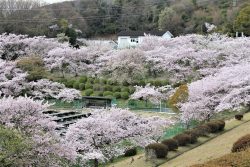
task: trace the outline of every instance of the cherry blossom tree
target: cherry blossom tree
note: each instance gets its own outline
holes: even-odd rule
[[[4,95],[17,96],[23,93],[23,92],[26,88],[25,83],[25,79],[27,75],[26,73],[25,73],[21,70],[15,67],[15,63],[11,62],[7,62],[0,59],[0,97],[3,93]]]
[[[98,162],[101,161],[105,162],[116,157],[123,154],[126,148],[124,142],[133,144],[143,147],[148,144],[154,142],[160,138],[163,133],[164,129],[173,122],[169,120],[164,120],[158,117],[147,118],[143,118],[127,110],[121,109],[117,109],[113,108],[109,110],[95,110],[90,117],[80,120],[76,123],[70,126],[66,134],[65,138],[72,146],[75,150],[82,154],[82,158],[86,160],[94,160],[96,166],[98,166]]]
[[[117,80],[121,82],[127,81],[125,82],[131,83],[136,80],[142,79],[144,78],[146,73],[146,69],[144,66],[145,58],[143,52],[137,49],[128,49],[124,50],[118,51],[112,54],[114,55],[110,57],[108,63],[107,61],[107,66],[104,70],[104,73],[108,74],[113,80]]]
[[[64,101],[71,102],[76,99],[80,99],[81,98],[81,94],[79,90],[66,88],[64,84],[62,84],[48,80],[49,79],[42,79],[35,82],[33,82],[27,83],[29,89],[28,93],[29,95],[39,99],[47,99],[51,98],[60,99]]]
[[[18,130],[25,138],[30,148],[23,153],[26,159],[23,159],[25,166],[49,166],[56,167],[66,165],[71,163],[75,161],[77,154],[67,143],[67,142],[59,137],[55,130],[57,124],[49,117],[41,113],[46,110],[49,104],[45,103],[42,101],[34,101],[33,99],[26,97],[19,97],[15,98],[11,97],[3,97],[0,101],[0,125]]]
[[[136,90],[135,91],[130,97],[130,99],[145,100],[147,104],[147,101],[149,101],[156,104],[159,104],[161,100],[169,98],[168,97],[168,92],[172,89],[170,88],[172,87],[168,86],[157,88],[153,86],[150,86],[150,84],[148,84],[144,87],[140,86],[135,86]]]
[[[185,104],[180,104],[180,109],[183,113],[182,114],[182,119],[184,122],[188,122],[191,120],[208,120],[216,113],[221,112],[227,110],[231,111],[235,111],[239,110],[242,106],[249,106],[250,102],[250,74],[249,76],[250,68],[250,63],[241,63],[241,64],[228,67],[224,67],[219,70],[216,74],[208,76],[200,80],[191,83],[188,87],[189,95],[188,100]]]

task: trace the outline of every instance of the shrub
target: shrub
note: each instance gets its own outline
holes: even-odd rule
[[[153,150],[156,157],[157,158],[165,158],[167,156],[168,152],[168,147],[166,145],[159,143],[152,143],[154,144],[149,144],[149,145],[145,147],[146,154],[149,155],[152,150]]]
[[[91,89],[87,89],[86,91],[85,89],[85,95],[87,96],[91,96],[89,95],[93,94],[93,90]]]
[[[162,83],[163,86],[168,85],[171,83],[167,80],[163,80]]]
[[[94,78],[94,82],[95,84],[100,83],[100,79],[96,78],[95,80]]]
[[[121,92],[121,98],[127,100],[129,97],[129,93],[127,92]]]
[[[121,98],[121,93],[120,92],[116,92],[112,95],[117,99]]]
[[[125,150],[124,156],[126,157],[135,156],[137,154],[137,150],[134,146],[133,148],[128,148],[130,149]]]
[[[197,133],[196,130],[192,129],[194,130],[185,131],[184,134],[186,134],[190,136],[190,143],[193,144],[197,142],[197,138],[199,137],[198,131]]]
[[[179,146],[185,146],[190,143],[191,143],[191,136],[186,134],[181,134],[177,135],[172,139],[176,140]]]
[[[84,83],[80,83],[79,86],[79,88],[81,91],[85,89],[85,84]]]
[[[121,92],[129,92],[129,88],[127,87],[122,87]]]
[[[250,148],[250,134],[248,134],[240,138],[234,143],[232,148],[232,152],[237,152],[245,150],[248,148]]]
[[[161,143],[167,146],[169,151],[174,151],[178,149],[178,142],[176,140],[172,139],[165,139],[167,140],[163,140]]]
[[[116,81],[112,80],[107,80],[107,84],[110,85],[116,85],[118,83]]]
[[[147,83],[143,80],[140,80],[138,84],[140,85],[138,86],[145,86],[146,84]]]
[[[94,82],[94,78],[88,78],[87,81],[88,82],[93,84]]]
[[[68,80],[66,84],[66,87],[73,88],[73,87],[75,80]]]
[[[211,131],[211,133],[215,133],[219,131],[219,127],[220,128],[218,123],[214,122],[209,122],[205,124],[209,127],[210,127]]]
[[[215,121],[218,125],[219,126],[218,131],[223,131],[225,127],[225,121],[221,120],[217,120],[219,121]]]
[[[136,89],[134,88],[136,87],[130,86],[129,88],[129,92],[130,94],[134,93]]]
[[[86,83],[87,81],[87,77],[85,76],[81,76],[79,80],[80,83]]]
[[[154,86],[158,86],[156,87],[162,86],[162,84],[161,80],[155,80],[154,82]]]
[[[121,90],[122,89],[118,86],[114,86],[112,90],[114,92],[120,92]]]
[[[107,80],[105,79],[100,79],[100,84],[104,84],[103,85],[107,84]]]
[[[127,81],[123,81],[122,84],[124,86],[129,86],[129,83]]]
[[[93,89],[93,87],[92,83],[88,82],[85,84],[85,89]]]
[[[101,91],[95,91],[93,94],[93,96],[103,96],[103,92]]]
[[[105,91],[112,91],[112,86],[110,85],[105,85],[104,88]]]
[[[236,114],[235,117],[235,119],[240,120],[242,120],[243,116],[243,114]]]
[[[95,91],[99,91],[103,89],[102,88],[101,85],[97,84],[96,83],[93,87],[93,88]]]
[[[109,96],[113,96],[113,93],[110,91],[105,91],[103,94],[103,96],[106,96],[104,97]]]
[[[210,132],[211,134],[211,128],[205,124],[203,125],[201,125],[195,128],[196,132],[199,136],[207,136]]]
[[[73,87],[75,89],[79,89],[79,82],[74,82]]]

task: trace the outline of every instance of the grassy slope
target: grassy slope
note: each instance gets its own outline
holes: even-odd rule
[[[250,121],[249,123],[241,124],[244,122],[232,119],[232,120],[227,121],[225,129],[230,131],[227,132],[211,140],[208,138],[199,138],[199,142],[195,145],[190,145],[186,147],[181,147],[175,152],[169,152],[168,157],[173,159],[166,163],[167,159],[159,159],[154,162],[145,161],[144,153],[137,155],[132,158],[123,159],[117,162],[110,165],[110,167],[149,167],[156,166],[153,164],[163,164],[162,167],[184,167],[195,164],[204,162],[211,159],[217,158],[230,152],[233,143],[241,136],[248,133],[250,125]],[[244,121],[250,120],[250,112],[244,116]],[[239,125],[241,125],[233,130],[229,130]],[[198,147],[196,146],[201,144],[205,142],[208,142]],[[210,137],[214,137],[212,134]],[[178,154],[183,154],[179,156]],[[195,147],[195,149],[191,149]],[[177,156],[177,158],[173,157]]]
[[[239,138],[249,133],[250,133],[249,128],[250,130],[250,122],[247,122],[219,136],[200,146],[183,154],[176,158],[160,166],[163,167],[185,167],[199,163],[203,163],[210,160],[220,157],[231,152],[231,149],[234,142]],[[240,122],[235,120],[233,121],[232,121],[226,125],[226,128],[231,128],[228,126],[233,126]],[[250,120],[250,115],[249,113],[244,116],[245,121],[246,120]]]

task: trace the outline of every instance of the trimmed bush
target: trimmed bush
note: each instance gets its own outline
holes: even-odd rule
[[[121,92],[129,92],[129,88],[127,87],[122,87]]]
[[[235,117],[236,120],[242,120],[243,118],[243,114],[236,114]]]
[[[113,92],[120,92],[121,90],[122,89],[118,86],[114,86],[112,89]]]
[[[88,82],[93,84],[94,82],[94,78],[88,78],[87,81]]]
[[[194,130],[185,131],[184,134],[186,134],[190,136],[190,143],[193,144],[197,142],[197,138],[199,137],[198,131],[197,133],[196,130],[192,129]]]
[[[85,89],[93,89],[93,84],[89,82],[88,81],[85,85]]]
[[[80,83],[86,83],[87,81],[87,77],[85,76],[81,76],[79,80]]]
[[[101,79],[100,82],[100,84],[104,84],[103,85],[107,84],[107,80],[105,79]]]
[[[110,85],[105,85],[104,88],[105,91],[112,91],[112,86]]]
[[[85,89],[85,95],[87,96],[91,96],[89,95],[93,94],[94,91],[91,89],[87,89],[86,91]]]
[[[167,80],[163,80],[162,83],[163,86],[168,85],[171,83]]]
[[[100,96],[98,97],[103,96],[103,92],[101,91],[96,91],[91,95],[96,96]]]
[[[105,91],[103,94],[103,96],[106,96],[104,97],[109,96],[113,96],[113,93],[110,91]]]
[[[79,82],[74,82],[73,87],[75,89],[79,89]]]
[[[134,146],[133,148],[128,148],[130,149],[125,150],[124,156],[126,157],[135,156],[137,154],[137,150]]]
[[[129,83],[127,81],[123,81],[122,84],[124,86],[129,86]]]
[[[117,99],[121,98],[121,93],[120,92],[116,92],[112,95]]]
[[[84,83],[80,83],[79,86],[79,90],[82,90],[80,91],[85,90],[85,84]]]
[[[160,80],[155,80],[154,82],[154,86],[158,86],[156,87],[162,86],[162,81]]]
[[[210,132],[211,134],[211,128],[205,124],[203,125],[201,125],[195,128],[196,131],[199,136],[207,136]]]
[[[190,143],[191,143],[191,136],[186,134],[179,134],[177,135],[172,139],[176,140],[179,146],[185,146]]]
[[[240,138],[234,143],[232,148],[232,152],[237,152],[245,150],[248,148],[250,148],[250,134],[248,134]]]
[[[117,82],[113,80],[107,80],[107,84],[110,85],[117,85]]]
[[[132,86],[130,86],[129,89],[129,93],[131,94],[135,92],[136,88]]]
[[[152,150],[154,151],[156,158],[165,158],[167,156],[168,152],[168,147],[166,145],[159,143],[152,143],[154,144],[149,144],[149,145],[145,147],[146,154],[149,155]]]
[[[209,127],[210,127],[211,131],[211,133],[215,133],[219,131],[220,127],[218,123],[214,122],[209,122],[205,124]]]
[[[97,84],[96,83],[93,87],[93,88],[95,91],[99,91],[103,89],[102,88],[101,85]]]
[[[129,97],[129,93],[127,92],[121,92],[121,98],[125,100],[127,100]]]
[[[67,86],[65,87],[73,88],[73,87],[75,80],[68,80],[65,85]]]
[[[174,151],[178,149],[178,142],[176,140],[172,139],[165,139],[167,140],[163,140],[161,143],[167,146],[169,151]]]
[[[218,124],[219,128],[218,131],[223,131],[225,127],[225,121],[221,120],[217,120],[219,121],[214,121]]]
[[[94,83],[96,84],[100,83],[100,79],[96,78],[95,80],[94,78]]]

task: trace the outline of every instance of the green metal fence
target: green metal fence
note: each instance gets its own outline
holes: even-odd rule
[[[166,139],[174,137],[174,136],[183,132],[186,130],[187,130],[187,128],[185,124],[181,123],[177,123],[171,127],[167,129],[163,137],[163,139]],[[189,125],[189,129],[191,129],[199,125],[199,123],[195,121],[194,121]]]

